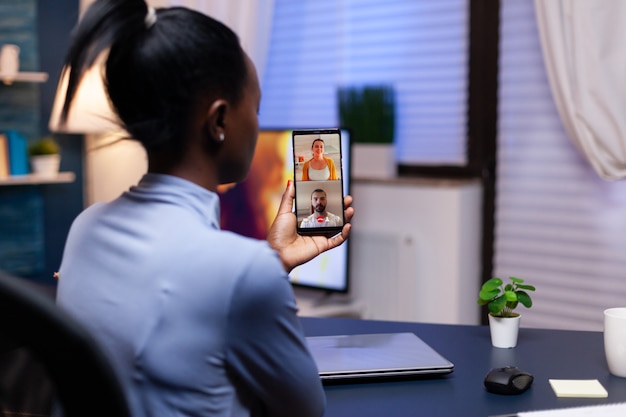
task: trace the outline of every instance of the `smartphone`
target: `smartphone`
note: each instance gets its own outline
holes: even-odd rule
[[[337,128],[331,129],[305,129],[292,131],[292,143],[294,167],[295,207],[295,213],[297,217],[297,233],[304,235],[315,235],[334,236],[341,231],[345,223],[343,199],[344,195],[341,138],[341,131]]]

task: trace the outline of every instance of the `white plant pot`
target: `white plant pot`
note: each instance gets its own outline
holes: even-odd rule
[[[364,144],[356,143],[352,145],[352,153],[351,157],[352,165],[351,171],[354,178],[362,178],[389,179],[397,176],[397,166],[395,158],[395,148],[393,144]]]
[[[52,155],[39,155],[30,157],[30,161],[33,174],[42,177],[54,177],[58,175],[60,164],[60,160],[61,158],[60,154],[56,154]]]
[[[498,348],[512,348],[516,346],[518,337],[521,315],[514,317],[495,317],[490,314],[488,314],[492,345]]]

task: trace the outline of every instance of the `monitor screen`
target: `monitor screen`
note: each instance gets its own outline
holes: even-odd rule
[[[294,179],[294,167],[291,137],[292,129],[261,129],[248,176],[243,182],[220,186],[221,228],[235,232],[242,235],[259,239],[265,239],[269,228],[276,215],[287,181]],[[348,292],[348,241],[342,245],[326,252],[306,263],[295,268],[290,274],[290,280],[293,285],[333,292]],[[343,154],[342,162],[345,173],[350,173],[350,136],[348,130],[342,129],[341,135]],[[345,193],[349,193],[350,174],[341,176]]]

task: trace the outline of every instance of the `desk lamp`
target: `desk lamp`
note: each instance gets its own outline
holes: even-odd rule
[[[49,123],[49,128],[51,132],[82,134],[108,133],[121,130],[118,118],[113,111],[104,89],[103,80],[104,63],[108,53],[102,53],[96,60],[93,66],[86,71],[79,83],[65,124],[61,124],[60,118],[66,94],[69,78],[69,67],[63,68],[58,85]]]
[[[85,157],[86,185],[85,189],[86,205],[101,201],[111,200],[137,181],[147,170],[147,160],[145,152],[139,143],[135,141],[121,140],[129,137],[128,133],[124,130],[108,99],[103,83],[104,65],[107,55],[105,51],[96,60],[93,66],[86,71],[79,83],[65,124],[61,124],[60,119],[68,83],[69,71],[67,67],[63,69],[58,85],[49,123],[50,132],[77,134],[85,134]]]

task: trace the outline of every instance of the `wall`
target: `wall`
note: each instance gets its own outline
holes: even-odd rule
[[[68,46],[70,33],[76,21],[79,0],[24,0],[17,2],[13,0],[0,0],[0,43],[14,43],[21,47],[21,68],[25,70],[47,72],[50,80],[41,84],[17,83],[9,87],[0,86],[0,130],[16,129],[29,140],[48,134],[47,124],[64,53]],[[0,211],[11,214],[10,229],[1,229],[3,238],[12,240],[17,253],[8,257],[13,261],[19,261],[18,275],[53,286],[52,274],[58,268],[66,235],[72,220],[82,208],[82,141],[73,136],[58,136],[62,149],[61,170],[77,172],[76,183],[44,186],[19,186],[3,187],[0,191]],[[33,264],[28,267],[27,261],[32,259]]]
[[[64,243],[72,221],[83,208],[83,137],[75,135],[56,135],[63,149],[61,169],[65,171],[72,171],[76,173],[75,183],[43,187],[42,191],[45,205],[44,230],[46,254],[44,271],[37,279],[49,283],[50,274],[57,270],[60,264]],[[40,62],[41,70],[49,73],[50,77],[49,81],[41,86],[40,128],[42,132],[48,132],[47,127],[65,52],[69,46],[70,36],[78,18],[78,0],[38,0],[39,11],[38,30],[40,49]]]
[[[43,203],[41,195],[28,187],[0,187],[0,268],[16,273],[33,274],[40,273],[44,269],[43,212]],[[28,0],[17,2],[10,0],[0,0],[0,45],[8,43],[17,45],[20,49],[20,69],[26,71],[34,71],[39,69],[38,43],[36,26],[37,22],[37,0]],[[0,84],[0,131],[15,130],[27,138],[35,138],[39,133],[39,85],[32,83],[14,83],[10,85]]]

